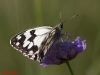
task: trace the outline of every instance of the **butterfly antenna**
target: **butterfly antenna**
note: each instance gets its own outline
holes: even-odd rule
[[[70,18],[60,23],[63,23],[77,16],[78,16],[80,15],[75,15]]]
[[[61,20],[62,12],[60,12],[60,22],[61,24]]]

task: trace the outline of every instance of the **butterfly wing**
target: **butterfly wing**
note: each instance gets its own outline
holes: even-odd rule
[[[24,55],[30,58],[30,59],[37,60],[38,56],[37,54],[39,53],[39,48],[40,48],[43,41],[52,29],[52,27],[48,26],[41,26],[43,27],[38,27],[26,30],[14,36],[10,41],[11,46],[15,48],[17,50],[23,53],[23,55]]]
[[[62,35],[61,31],[61,27],[59,27],[63,24],[60,24],[56,26],[51,30],[53,31],[50,31],[49,35],[45,37],[47,38],[43,41],[39,50],[40,50],[39,55],[39,60],[42,61],[46,54],[47,53],[51,51],[55,43],[56,44],[58,42]]]

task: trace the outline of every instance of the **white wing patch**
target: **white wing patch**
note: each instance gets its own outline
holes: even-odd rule
[[[19,40],[20,38],[21,40],[21,36],[19,34],[16,38]]]
[[[37,35],[43,35],[51,31],[52,29],[52,27],[48,26],[44,26],[40,27],[34,28],[36,30],[35,33]]]
[[[41,44],[45,38],[45,37],[49,35],[47,34],[45,34],[41,36],[37,36],[34,40],[34,45],[37,45],[39,48],[41,45]]]

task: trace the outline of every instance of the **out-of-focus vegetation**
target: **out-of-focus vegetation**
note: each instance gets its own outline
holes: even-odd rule
[[[62,15],[61,20],[63,21],[67,19],[76,14],[78,14],[81,16],[72,19],[64,24],[64,27],[63,32],[69,32],[71,36],[71,37],[75,38],[78,36],[80,36],[87,41],[87,49],[81,53],[74,59],[70,61],[70,63],[74,72],[75,75],[100,75],[100,1],[98,0],[0,0],[0,75],[2,75],[2,72],[8,71],[14,71],[18,72],[18,75],[71,75],[69,70],[66,64],[50,66],[48,66],[44,68],[39,65],[39,63],[28,59],[29,58],[25,57],[19,52],[15,50],[10,46],[9,42],[10,38],[16,34],[17,33],[26,29],[34,27],[46,25],[50,26],[54,26],[60,23],[60,19],[59,15],[61,11],[62,13]]]

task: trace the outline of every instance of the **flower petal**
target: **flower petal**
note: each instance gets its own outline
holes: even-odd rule
[[[40,63],[40,65],[44,67],[48,65],[57,65],[61,64],[67,60],[70,60],[76,57],[78,53],[79,53],[86,49],[86,40],[83,40],[79,37],[77,37],[73,42],[69,41],[67,41],[59,42],[52,47],[46,54],[44,57],[44,58]]]

